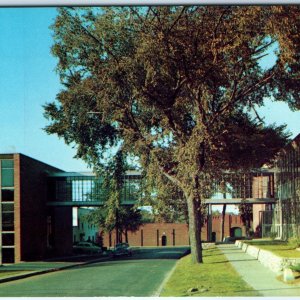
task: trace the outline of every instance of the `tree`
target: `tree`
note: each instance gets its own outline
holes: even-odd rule
[[[129,166],[125,161],[121,148],[114,156],[113,160],[110,161],[101,172],[103,179],[101,188],[106,191],[106,198],[104,201],[104,206],[96,209],[92,211],[86,216],[86,220],[91,223],[101,227],[104,231],[109,232],[115,230],[116,234],[116,243],[122,242],[122,236],[124,233],[127,243],[128,239],[127,231],[137,231],[142,224],[142,216],[139,209],[138,209],[132,205],[126,205],[122,204],[122,199],[125,198],[124,192],[124,183],[125,173]],[[94,197],[96,193],[91,192],[91,197]]]
[[[128,244],[128,231],[134,232],[138,230],[141,225],[143,224],[142,215],[140,210],[135,208],[136,207],[125,205],[127,206],[123,206],[119,213],[119,229],[121,233],[121,237],[120,242],[122,242],[122,234],[125,235],[125,240]]]
[[[142,204],[151,206],[152,210],[153,218],[155,222],[179,223],[188,223],[187,205],[182,192],[163,175],[153,170],[149,167],[147,171],[155,176],[147,177],[143,182],[143,189],[144,195],[142,199]]]
[[[131,205],[119,206],[117,214],[115,209],[115,215],[112,214],[111,211],[114,207],[109,207],[108,205],[104,205],[104,207],[98,208],[95,209],[85,216],[85,219],[91,224],[98,226],[105,232],[112,232],[114,229],[116,233],[116,243],[122,242],[123,234],[125,237],[125,241],[128,242],[128,231],[134,232],[138,230],[140,226],[144,223],[141,212],[140,210]]]
[[[100,170],[109,156],[111,147],[121,147],[126,154],[137,157],[147,176],[157,177],[158,173],[164,175],[183,195],[188,207],[189,231],[193,262],[202,262],[201,233],[205,209],[204,196],[211,180],[222,171],[257,167],[266,162],[286,143],[287,136],[284,132],[284,127],[266,126],[255,109],[262,104],[266,97],[287,101],[293,108],[299,108],[299,76],[300,22],[298,6],[242,6],[221,6],[151,7],[116,7],[96,9],[61,8],[52,27],[54,40],[52,52],[58,59],[57,69],[64,87],[55,102],[45,105],[45,116],[51,121],[45,130],[50,134],[56,134],[69,144],[77,144],[77,155]],[[273,65],[266,68],[262,67],[261,61],[273,46],[277,46],[277,59]]]
[[[246,229],[246,236],[249,237],[250,235],[251,222],[253,219],[253,205],[242,201],[239,205],[239,210],[241,215],[241,219]]]

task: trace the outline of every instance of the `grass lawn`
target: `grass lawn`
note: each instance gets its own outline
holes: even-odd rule
[[[277,255],[277,256],[289,258],[300,258],[300,251],[295,250],[295,247],[287,242],[268,239],[264,239],[266,240],[248,240],[244,242],[250,245],[256,246],[261,249],[267,250]]]
[[[26,271],[0,271],[0,279],[12,276],[25,274],[30,272]]]
[[[227,260],[220,250],[214,247],[214,248],[204,250],[203,264],[198,264],[196,265],[191,263],[191,255],[186,256],[179,261],[173,274],[164,287],[160,296],[230,296],[259,296],[258,292],[253,290],[250,286],[245,283]],[[191,288],[198,289],[198,291],[192,292]]]

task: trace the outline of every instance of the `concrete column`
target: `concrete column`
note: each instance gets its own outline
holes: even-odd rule
[[[207,241],[211,241],[212,239],[212,204],[208,204],[208,208],[207,223]]]

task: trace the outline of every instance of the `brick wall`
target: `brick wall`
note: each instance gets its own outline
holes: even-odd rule
[[[149,223],[141,226],[139,230],[135,232],[128,232],[128,241],[131,246],[161,246],[165,242],[167,246],[174,246],[189,245],[188,226],[187,224],[168,223]],[[225,236],[230,236],[230,228],[238,227],[242,229],[243,235],[246,234],[239,216],[225,215]],[[216,233],[216,241],[219,241],[221,236],[221,230],[222,216],[214,216],[212,219],[212,231]],[[116,241],[114,230],[110,235],[107,233],[103,235],[103,246],[107,247],[111,247],[115,245]],[[202,230],[201,236],[203,241],[207,241],[207,225],[206,223]],[[123,236],[123,241],[125,241],[125,236]]]
[[[233,236],[233,232],[232,234],[231,229],[233,230],[235,228],[240,228],[242,231],[242,235],[245,235],[245,229],[243,224],[239,215],[230,215],[226,214],[225,216],[224,229],[224,237],[231,236]],[[222,222],[222,216],[213,216],[212,219],[212,232],[215,232],[216,236],[216,241],[220,241],[221,240]],[[205,230],[206,232],[207,226],[207,225],[206,225]]]
[[[188,227],[186,224],[166,223],[149,223],[141,226],[139,230],[135,232],[128,232],[128,241],[130,245],[135,246],[161,246],[164,241],[167,246],[178,245],[189,245],[188,231]],[[104,246],[109,247],[114,246],[116,242],[114,230],[111,234],[111,243],[110,241],[109,234],[104,234],[103,238],[103,242]],[[125,241],[125,236],[123,236],[123,241]]]

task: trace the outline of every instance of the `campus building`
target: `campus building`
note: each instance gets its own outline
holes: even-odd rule
[[[0,264],[40,259],[53,255],[66,255],[72,253],[72,246],[74,241],[92,239],[97,239],[96,228],[86,229],[82,221],[74,220],[74,209],[81,212],[76,216],[81,219],[85,207],[92,207],[103,206],[106,192],[101,186],[101,179],[90,173],[69,173],[21,154],[0,154]],[[212,213],[212,206],[223,204],[238,204],[242,201],[253,205],[253,230],[257,236],[268,236],[274,230],[280,238],[287,238],[291,236],[299,235],[300,214],[299,199],[300,173],[300,157],[299,153],[300,135],[282,150],[277,158],[276,168],[272,170],[258,170],[247,173],[224,173],[220,181],[211,183],[213,187],[205,198],[208,208],[207,222],[204,227],[202,239],[209,241],[220,241],[221,217],[217,220]],[[147,246],[188,244],[187,225],[183,224],[164,224],[145,224],[138,232],[130,234],[129,241],[134,245]],[[126,172],[121,205],[134,205],[140,196],[140,187],[141,174],[135,170]],[[232,236],[245,235],[241,222],[237,220],[232,221],[228,216],[225,222],[225,236]],[[114,245],[113,235],[104,237],[104,246]]]
[[[63,236],[67,232],[61,223],[65,223],[70,215],[65,211],[58,211],[48,210],[47,203],[47,185],[48,175],[52,172],[62,171],[58,169],[21,154],[0,154],[0,187],[1,191],[0,198],[0,263],[8,263],[41,258],[46,256],[50,244],[51,238],[56,231],[60,231],[61,240],[68,239],[67,234]],[[56,217],[56,222],[54,226],[53,219],[54,214]]]

